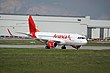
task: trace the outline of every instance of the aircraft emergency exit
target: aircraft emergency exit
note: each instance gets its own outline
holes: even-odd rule
[[[28,20],[29,26],[29,30],[30,34],[25,34],[31,36],[33,38],[42,42],[45,42],[46,44],[45,48],[50,49],[50,48],[54,48],[58,45],[62,45],[61,49],[66,49],[66,45],[67,47],[68,45],[74,47],[72,48],[78,49],[82,46],[80,45],[83,45],[87,43],[86,37],[78,34],[63,33],[57,33],[45,32],[41,32],[36,26],[36,24],[35,24],[33,19],[32,16],[29,16]]]

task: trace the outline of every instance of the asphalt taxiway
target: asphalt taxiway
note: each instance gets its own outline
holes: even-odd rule
[[[45,45],[0,45],[0,48],[32,48],[41,49],[45,48]],[[79,49],[86,50],[86,49],[89,50],[110,50],[110,46],[83,46]],[[67,49],[75,49],[70,46],[67,46]],[[58,46],[54,49],[60,49],[61,47],[62,46]]]

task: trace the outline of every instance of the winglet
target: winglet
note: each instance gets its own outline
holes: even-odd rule
[[[11,36],[13,36],[10,30],[7,28],[8,32]]]
[[[40,32],[38,28],[37,28],[31,15],[30,15],[28,19],[29,27],[30,34],[31,34],[33,38],[36,38],[35,34],[36,32]]]

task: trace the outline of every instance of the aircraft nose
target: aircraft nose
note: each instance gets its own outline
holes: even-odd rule
[[[82,42],[83,44],[87,44],[87,40],[83,40]]]
[[[80,42],[82,45],[87,44],[87,40],[81,40]]]

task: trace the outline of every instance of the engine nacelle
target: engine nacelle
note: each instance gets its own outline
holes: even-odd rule
[[[57,46],[57,45],[58,44],[53,41],[48,41],[47,44],[48,47],[53,48]]]

